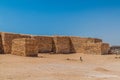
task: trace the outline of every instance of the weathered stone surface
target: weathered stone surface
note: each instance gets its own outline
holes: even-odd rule
[[[53,38],[52,37],[44,36],[33,36],[33,39],[34,37],[38,44],[38,52],[41,53],[46,53],[53,52]]]
[[[38,56],[38,50],[37,52],[38,48],[37,43],[35,39],[31,38],[20,38],[18,39],[14,39],[12,42],[12,53],[11,54],[22,56]]]
[[[54,39],[55,48],[54,46],[55,49],[54,50],[55,53],[70,53],[70,41],[69,37],[63,36],[55,36],[53,37]]]
[[[81,53],[85,50],[82,48],[82,43],[85,41],[80,39],[82,38],[78,37],[70,37],[70,43],[71,41],[70,45],[71,43],[70,51],[73,53]]]
[[[75,37],[70,37],[71,47],[71,52],[76,53],[84,53],[85,48],[84,50],[85,45],[83,44],[87,44],[92,43],[94,44],[97,43],[101,43],[103,41],[100,39],[93,38],[89,38]]]
[[[0,54],[4,54],[4,51],[2,41],[2,37],[0,32]]]
[[[102,43],[101,48],[102,54],[101,52],[102,55],[109,54],[108,52],[110,48],[110,45],[107,43]]]
[[[0,32],[0,53],[10,54],[11,52],[12,45],[12,41],[15,39],[22,38],[33,38],[37,41],[36,42],[38,45],[37,51],[40,53],[83,53],[98,54],[107,54],[109,46],[109,44],[102,43],[102,40],[101,39],[93,38],[86,38],[71,36],[51,36],[53,37],[47,36],[36,36],[26,35],[18,34],[8,33]]]
[[[24,35],[18,34],[8,33],[4,33],[2,32],[1,34],[3,47],[4,49],[4,53],[6,54],[10,54],[11,53],[12,41],[13,39],[20,38],[30,38],[32,36],[28,35]]]
[[[100,54],[105,55],[103,54],[108,54],[109,46],[109,44],[105,43],[88,43],[86,44],[85,42],[84,47],[84,53],[87,54]]]

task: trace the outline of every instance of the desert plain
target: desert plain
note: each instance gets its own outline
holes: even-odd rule
[[[119,55],[95,55],[78,53],[72,54],[52,54],[46,53],[48,54],[42,54],[42,53],[37,56],[39,57],[27,57],[19,56],[8,54],[0,54],[0,80],[120,80],[120,59],[115,57],[119,57]],[[80,61],[80,58],[81,56],[83,61]]]

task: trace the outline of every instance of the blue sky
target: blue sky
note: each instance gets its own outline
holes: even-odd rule
[[[41,35],[66,35],[75,36],[90,37],[94,37],[103,39],[104,41],[109,43],[112,45],[120,45],[120,0],[0,0],[0,31],[11,32],[28,34]]]

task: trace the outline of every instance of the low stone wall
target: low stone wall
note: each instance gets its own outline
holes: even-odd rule
[[[12,53],[11,54],[22,56],[38,56],[38,50],[37,52],[38,48],[37,43],[35,39],[29,38],[20,38],[18,39],[14,39],[12,42]]]
[[[70,41],[69,37],[63,36],[54,36],[53,38],[54,40],[54,44],[55,46],[54,49],[55,47],[54,52],[57,53],[70,53]]]
[[[8,33],[4,33],[2,32],[1,34],[3,47],[4,49],[4,53],[6,54],[10,54],[11,53],[12,41],[13,39],[20,38],[30,38],[32,36],[28,35],[24,35],[18,34]]]
[[[52,37],[44,36],[33,36],[33,39],[34,37],[38,44],[38,52],[41,53],[48,53],[53,52],[53,38]]]

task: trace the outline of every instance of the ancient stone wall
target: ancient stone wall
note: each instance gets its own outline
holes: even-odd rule
[[[110,45],[107,43],[102,43],[101,47],[102,55],[106,54],[110,54],[108,52],[110,48]]]
[[[55,46],[54,48],[56,49],[54,49],[55,51],[53,52],[58,53],[70,53],[70,38],[65,36],[55,36],[53,37]]]
[[[84,40],[82,42],[80,37],[70,37],[70,43],[71,47],[70,48],[70,52],[75,53],[81,53],[85,50],[81,47],[83,47],[82,44]]]
[[[53,52],[53,38],[52,37],[44,36],[33,36],[33,39],[34,37],[38,44],[38,52],[41,53],[46,53]]]
[[[103,42],[102,39],[92,38],[94,39],[94,43],[102,43]]]
[[[74,37],[70,37],[71,47],[71,52],[76,53],[84,53],[85,48],[84,50],[85,47],[85,44],[94,43],[101,43],[103,41],[101,39],[93,38],[88,38]]]
[[[0,54],[4,54],[4,51],[2,41],[2,37],[0,32]]]
[[[12,50],[11,54],[18,55],[22,56],[25,55],[25,39],[21,39],[17,38],[19,39],[14,39],[12,42]]]
[[[13,39],[20,38],[30,38],[32,36],[28,35],[24,35],[18,34],[8,33],[4,33],[2,32],[1,34],[2,38],[2,42],[4,50],[5,55],[6,54],[10,54],[11,53],[12,41]]]
[[[80,37],[68,36],[54,36],[50,37],[46,36],[37,36],[25,35],[21,34],[5,33],[1,32],[0,35],[0,53],[10,54],[11,53],[12,41],[13,40],[19,38],[34,38],[36,41],[38,45],[38,50],[36,50],[40,53],[52,53],[50,52],[55,53],[84,53],[97,54],[95,53],[99,54],[102,53],[100,54],[105,54],[109,51],[107,51],[109,47],[109,44],[105,44],[101,42],[103,41],[101,39],[93,38],[84,38]],[[90,49],[89,49],[90,47],[94,47]],[[99,52],[100,51],[102,52]]]
[[[12,42],[12,53],[11,54],[22,56],[38,56],[38,50],[37,52],[38,48],[37,50],[38,46],[36,45],[38,45],[35,39],[31,38],[17,38],[19,39],[14,39]]]
[[[86,44],[85,42],[84,47],[84,53],[87,54],[103,54],[101,55],[106,54],[107,54],[109,49],[109,45],[106,43],[88,43]]]

